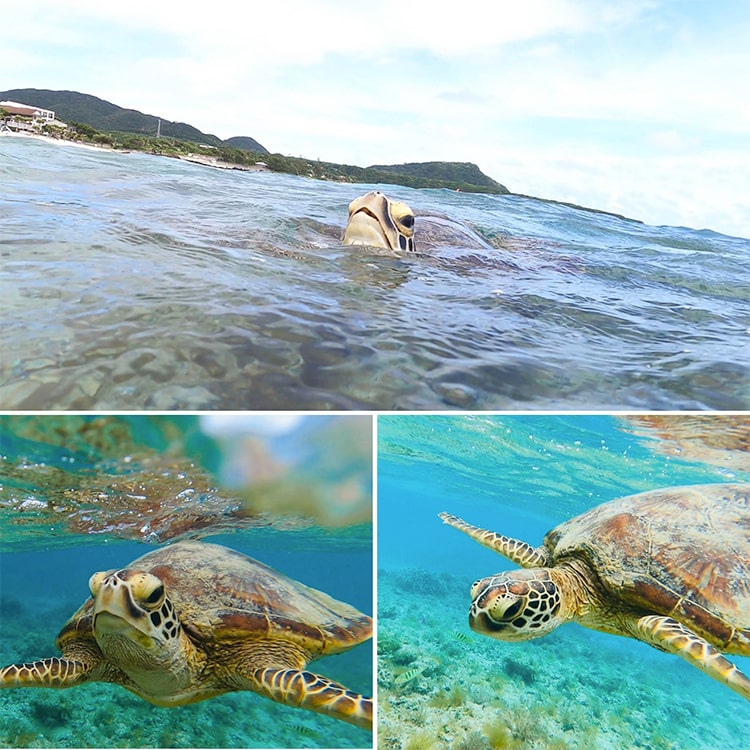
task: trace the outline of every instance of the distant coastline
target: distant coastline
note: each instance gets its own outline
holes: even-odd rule
[[[216,157],[194,154],[192,155],[181,155],[177,157],[181,160],[205,166],[228,170],[234,170],[254,172],[266,171],[270,171],[266,165],[257,163],[249,165],[236,164],[224,161]]]
[[[93,143],[59,137],[55,137],[39,133],[12,131],[0,131],[0,137],[11,137],[32,139],[56,145],[68,146],[102,152],[129,153],[136,151],[140,153],[151,153],[128,149],[117,148],[110,144],[102,143]],[[214,168],[245,171],[268,171],[267,167],[261,164],[243,165],[222,161],[216,157],[198,154],[181,154],[177,155],[162,154],[166,156],[174,156],[181,160]]]
[[[74,147],[98,151],[116,151],[111,145],[105,144],[95,144],[69,139],[59,138],[39,133],[0,130],[0,137],[23,138],[37,140],[53,144],[73,146]]]
[[[264,162],[243,164],[224,161],[213,155],[189,153],[181,154],[156,152],[152,150],[127,148],[118,148],[106,143],[94,143],[28,132],[0,131],[0,137],[13,137],[35,139],[49,143],[93,150],[102,152],[127,153],[135,152],[172,157],[188,162],[217,169],[253,172],[275,172],[296,174],[315,179],[333,179],[325,176],[321,177],[312,173],[304,174],[294,170],[274,169]],[[607,215],[622,220],[642,224],[640,220],[604,210],[592,208],[568,202],[509,192],[505,194],[550,204],[564,206],[592,213]],[[394,173],[390,184],[404,184],[398,182]],[[338,179],[339,182],[356,183],[357,180]],[[377,182],[374,180],[363,179],[359,182],[368,183]],[[409,187],[421,187],[413,184]],[[303,159],[293,159],[298,162]]]
[[[515,193],[485,174],[474,163],[437,161],[361,167],[288,156],[271,152],[251,137],[239,136],[223,140],[184,123],[175,123],[133,110],[128,110],[90,95],[77,92],[34,89],[16,89],[0,92],[0,96],[33,99],[36,104],[0,107],[0,134],[42,139],[46,142],[120,153],[136,152],[170,157],[216,169],[256,172],[268,171],[348,184],[379,184],[400,185],[413,188],[445,189],[473,193],[505,195],[560,205],[637,223],[643,222],[615,213],[563,201]],[[53,107],[62,113],[67,122],[58,121]],[[34,111],[40,103],[51,109]],[[14,101],[4,101],[3,105],[15,105]],[[25,109],[27,116],[16,117]]]
[[[483,174],[475,164],[450,162],[434,162],[376,166],[364,168],[267,153],[265,154],[227,146],[217,147],[167,137],[114,132],[102,133],[89,126],[78,124],[50,130],[13,129],[12,125],[0,131],[2,135],[42,139],[46,142],[125,153],[134,152],[165,156],[218,169],[258,172],[263,171],[291,174],[317,179],[346,183],[395,184],[416,188],[441,188],[473,192],[509,194],[508,190]],[[459,179],[446,179],[455,176]]]
[[[223,140],[186,123],[172,122],[164,118],[125,108],[90,95],[78,92],[41,89],[11,89],[0,93],[0,129],[26,133],[37,133],[67,142],[84,143],[99,147],[109,146],[118,151],[133,151],[173,157],[215,168],[248,171],[270,171],[344,183],[395,184],[416,188],[433,188],[497,194],[510,194],[508,189],[485,174],[474,163],[438,161],[361,167],[272,153],[251,136],[237,136]]]
[[[50,136],[38,133],[10,131],[0,131],[0,137],[9,137],[33,139],[56,145],[68,146],[102,152],[131,153],[135,150],[116,148],[109,144],[102,144],[83,142],[76,140]],[[215,168],[245,171],[268,171],[268,168],[262,165],[241,165],[223,161],[215,157],[197,154],[187,154],[183,155],[176,155],[180,160]],[[165,156],[172,156],[170,153]]]

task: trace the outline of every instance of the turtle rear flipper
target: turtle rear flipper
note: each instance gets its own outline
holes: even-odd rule
[[[725,684],[747,700],[750,700],[750,679],[712,645],[684,625],[670,617],[655,615],[640,617],[635,624],[635,637],[659,649],[678,655],[692,665],[718,681]]]
[[[260,668],[253,671],[247,678],[253,690],[277,702],[322,713],[366,729],[372,730],[373,720],[373,703],[372,699],[356,693],[333,681],[309,671],[293,669]]]
[[[37,687],[66,688],[86,682],[90,680],[93,666],[80,661],[55,657],[51,657],[32,662],[10,665],[0,670],[0,688],[23,687]]]

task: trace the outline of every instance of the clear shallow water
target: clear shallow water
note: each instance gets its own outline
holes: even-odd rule
[[[630,639],[596,633],[571,623],[540,639],[524,643],[501,643],[471,632],[467,623],[470,585],[477,579],[515,566],[440,521],[436,513],[446,510],[480,526],[536,543],[556,524],[615,497],[655,488],[686,484],[750,480],[749,425],[746,418],[708,416],[709,424],[693,420],[684,435],[674,421],[657,426],[606,416],[438,416],[385,416],[378,419],[378,550],[379,748],[394,750],[402,748],[631,748],[695,750],[717,747],[742,750],[750,733],[750,707],[742,698],[678,659]],[[750,658],[730,657],[747,674],[750,670]]]
[[[369,188],[280,175],[216,170],[162,157],[94,151],[11,137],[0,140],[0,250],[6,272],[0,302],[3,319],[0,406],[6,409],[448,409],[640,408],[655,409],[742,409],[750,404],[747,347],[750,322],[750,241],[702,231],[657,227],[513,196],[488,196],[394,187],[387,190],[420,213],[440,213],[476,229],[488,247],[440,247],[424,257],[399,258],[339,244],[349,201]]]
[[[167,418],[109,418],[106,428],[98,417],[5,417],[0,427],[3,462],[0,474],[0,665],[59,655],[53,643],[60,628],[88,596],[88,580],[93,572],[121,567],[156,547],[128,540],[149,538],[140,531],[146,520],[166,505],[174,518],[160,527],[167,538],[195,536],[244,552],[291,577],[371,614],[373,610],[371,523],[337,527],[293,523],[264,514],[262,523],[248,525],[242,515],[229,520],[218,510],[232,497],[236,505],[243,494],[226,489],[230,477],[237,487],[236,457],[229,449],[243,440],[240,430],[180,416]],[[22,689],[0,691],[0,745],[14,747],[371,747],[372,733],[327,717],[279,705],[250,693],[230,694],[192,705],[169,709],[152,706],[118,686],[93,683],[66,690]],[[255,421],[255,446],[243,462],[256,481],[275,493],[267,479],[274,462],[287,461],[288,481],[295,487],[295,476],[312,485],[312,475],[327,493],[343,492],[353,498],[353,478],[362,467],[349,453],[333,464],[328,457],[339,437],[330,425],[353,419],[371,436],[372,427],[357,417],[306,418],[291,427],[259,432]],[[362,693],[372,694],[372,645],[368,641],[345,654],[314,661],[311,668]],[[126,511],[113,487],[127,483],[129,465],[153,503],[149,509],[135,497]],[[153,462],[164,455],[183,458],[177,503],[166,487],[178,475],[172,464]],[[101,522],[92,529],[71,522],[88,513]],[[201,487],[206,475],[214,477],[210,488],[185,493],[186,486]],[[364,440],[360,445],[370,464],[372,454]],[[152,489],[161,473],[167,483]],[[310,450],[310,434],[314,435],[318,446]],[[204,524],[190,532],[196,517]],[[260,442],[267,447],[265,454],[257,449]],[[245,423],[245,439],[252,432]]]

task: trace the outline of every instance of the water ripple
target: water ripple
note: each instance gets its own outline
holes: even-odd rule
[[[648,409],[746,409],[750,404],[750,371],[747,354],[750,325],[750,241],[680,228],[658,227],[516,196],[487,196],[395,187],[388,192],[409,202],[419,214],[440,213],[473,228],[489,245],[485,248],[446,247],[418,257],[396,257],[339,244],[348,202],[367,187],[318,182],[289,176],[204,169],[172,159],[135,154],[100,153],[7,137],[0,144],[0,189],[3,223],[0,251],[6,273],[0,301],[4,322],[0,404],[5,409],[445,409],[643,408]]]

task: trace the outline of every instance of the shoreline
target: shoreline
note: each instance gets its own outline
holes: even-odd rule
[[[86,143],[63,138],[55,138],[44,134],[12,131],[0,131],[0,137],[11,137],[32,139],[55,145],[68,146],[102,152],[127,154],[132,153],[143,153],[149,155],[176,159],[217,169],[254,172],[270,171],[267,166],[235,164],[221,160],[216,157],[197,154],[180,155],[162,154],[155,154],[151,152],[128,149],[118,149],[106,144],[99,145],[91,143]]]
[[[0,137],[12,137],[33,139],[57,145],[64,145],[98,151],[104,151],[113,152],[118,150],[108,145],[99,145],[88,143],[53,137],[36,133],[32,133],[9,131],[0,131]],[[127,151],[122,152],[127,154]]]
[[[219,169],[255,172],[270,171],[268,167],[255,164],[251,165],[235,164],[221,160],[216,157],[194,154],[187,155],[179,155],[169,158],[175,158],[192,163]]]

